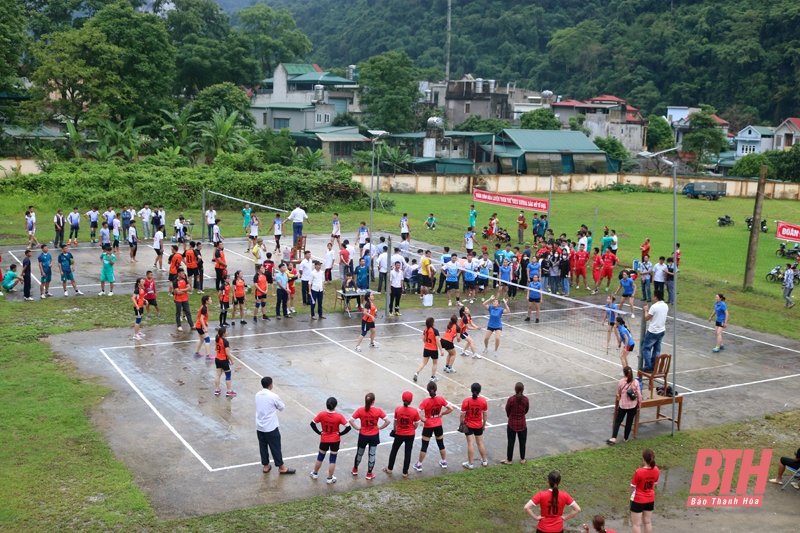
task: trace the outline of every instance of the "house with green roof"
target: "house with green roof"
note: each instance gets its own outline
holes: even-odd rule
[[[251,97],[251,110],[256,122],[256,128],[270,128],[274,130],[288,129],[296,133],[311,129],[330,126],[337,115],[346,112],[357,114],[361,112],[358,100],[358,84],[354,79],[340,77],[324,71],[316,64],[282,64],[276,67],[272,77],[264,80]]]
[[[736,144],[736,159],[738,159],[752,153],[763,153],[774,148],[774,144],[775,132],[773,128],[766,126],[755,126],[749,125],[739,131],[735,138]]]
[[[335,127],[331,126],[320,127],[307,129],[301,132],[289,132],[298,147],[307,147],[313,150],[321,149],[326,162],[332,164],[340,160],[350,162],[354,151],[369,149],[370,140],[359,133],[358,127],[352,126]]]
[[[480,145],[484,151],[493,153],[502,174],[560,175],[564,174],[613,173],[618,171],[620,161],[610,158],[582,133],[578,131],[505,129],[500,134],[494,145]]]

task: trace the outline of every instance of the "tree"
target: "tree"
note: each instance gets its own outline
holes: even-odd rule
[[[583,133],[588,137],[592,136],[591,135],[591,130],[583,125],[586,118],[584,114],[578,114],[575,116],[569,117],[569,125],[571,131],[579,131]]]
[[[346,111],[335,116],[331,124],[331,125],[337,127],[358,127],[360,123],[354,114],[348,111]]]
[[[415,122],[415,107],[421,95],[418,87],[416,71],[410,58],[405,52],[390,51],[381,55],[372,57],[360,65],[359,89],[362,104],[366,109],[365,123],[372,128],[385,130],[394,133],[404,133],[412,130]]]
[[[729,132],[737,133],[749,125],[758,125],[760,121],[758,109],[751,106],[744,106],[739,104],[735,104],[727,108],[724,112],[720,113],[720,116],[729,122]]]
[[[555,116],[551,110],[546,108],[542,108],[523,113],[520,118],[520,129],[543,130],[561,130],[561,122]]]
[[[800,143],[792,145],[791,149],[782,151],[768,151],[766,154],[775,170],[776,179],[779,179],[794,182],[800,182]]]
[[[313,171],[316,170],[320,170],[326,165],[324,155],[321,149],[313,151],[308,147],[298,147],[295,153],[292,154],[291,161],[291,166]]]
[[[24,29],[24,25],[21,10],[15,0],[0,0],[0,11],[3,15],[0,19],[0,92],[16,92],[17,67],[22,58],[27,39]],[[0,121],[4,118],[13,122],[15,113],[11,107],[0,104]]]
[[[261,151],[264,162],[270,164],[286,164],[286,162],[291,160],[294,152],[295,142],[291,136],[288,128],[283,129],[278,133],[273,132],[270,128],[263,128],[249,134],[248,141]]]
[[[208,164],[212,164],[217,155],[224,152],[234,152],[241,148],[245,147],[247,143],[244,134],[246,130],[238,124],[238,112],[234,111],[229,114],[224,107],[213,111],[210,120],[199,124],[201,141],[203,146],[206,160]]]
[[[709,162],[728,146],[727,138],[713,116],[717,111],[709,105],[701,104],[701,111],[689,114],[689,131],[684,135],[682,146],[684,152],[693,152],[696,157],[694,164],[696,170]]]
[[[659,152],[674,147],[675,145],[672,128],[665,118],[655,115],[648,116],[649,125],[646,139],[649,152]]]
[[[108,42],[105,34],[96,28],[87,26],[81,29],[55,33],[49,41],[38,46],[34,52],[39,59],[40,65],[33,73],[32,80],[42,97],[33,104],[40,108],[48,110],[48,114],[65,116],[77,129],[79,121],[92,116],[99,117],[107,115],[111,109],[125,105],[133,100],[133,90],[125,84],[119,74],[123,67],[122,50],[117,46]],[[50,93],[57,95],[54,99],[49,98]]]
[[[762,153],[751,153],[743,157],[736,162],[733,167],[728,173],[729,176],[750,177],[756,177],[760,175],[760,170],[762,165],[768,166],[768,178],[775,178],[775,171],[772,162],[768,156]]]
[[[245,127],[252,127],[255,123],[255,119],[250,111],[251,102],[244,90],[229,82],[219,83],[201,90],[194,102],[194,110],[198,115],[200,121],[210,121],[214,111],[224,108],[230,112],[237,111],[238,123]]]
[[[249,37],[252,43],[252,54],[259,63],[261,75],[266,77],[271,75],[274,69],[278,64],[292,61],[308,54],[312,48],[311,42],[300,30],[296,29],[296,22],[290,13],[285,9],[275,10],[263,3],[259,2],[238,12],[238,17],[244,34]]]
[[[384,143],[378,144],[379,159],[381,163],[389,166],[392,170],[395,176],[398,170],[407,170],[411,165],[411,156],[399,147],[392,147]]]
[[[477,115],[471,115],[467,120],[460,124],[454,127],[454,131],[461,131],[484,132],[499,134],[502,130],[510,127],[509,121],[494,118],[484,119]]]
[[[47,36],[60,31],[67,31],[73,28],[80,28],[100,10],[106,6],[119,0],[20,0],[19,3],[23,8],[27,25],[27,29],[31,34],[34,40],[38,42]],[[142,0],[132,0],[129,2],[135,9],[140,7],[146,3]],[[4,18],[8,12],[4,7],[2,10]]]
[[[625,161],[629,159],[630,155],[620,141],[613,137],[596,137],[593,141],[596,146],[607,153],[610,157],[621,161]]]

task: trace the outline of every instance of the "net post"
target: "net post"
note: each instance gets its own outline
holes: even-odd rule
[[[204,187],[202,190],[201,214],[202,223],[201,226],[201,240],[205,240],[206,220],[205,221],[206,201],[206,191]]]
[[[388,242],[387,255],[387,274],[385,292],[385,300],[386,308],[385,312],[386,314],[390,313],[390,277],[391,267],[390,269],[392,246],[392,239],[389,235],[387,242]]]
[[[647,332],[647,322],[645,318],[645,313],[643,309],[642,314],[642,318],[640,322],[640,326],[639,337],[642,340],[639,344],[638,370],[642,370],[644,367],[644,340],[646,336]]]

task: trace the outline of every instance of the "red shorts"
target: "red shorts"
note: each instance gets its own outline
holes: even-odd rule
[[[289,285],[289,292],[291,295],[295,295],[296,294],[296,290],[294,285],[293,283],[290,287]]]
[[[578,267],[575,269],[576,275],[577,276],[581,276],[586,277],[586,268],[585,266],[583,267]]]
[[[613,267],[607,267],[603,269],[603,272],[601,277],[609,278],[609,279],[613,277]]]
[[[593,278],[595,282],[599,281],[601,279],[602,275],[602,270],[593,270]]]

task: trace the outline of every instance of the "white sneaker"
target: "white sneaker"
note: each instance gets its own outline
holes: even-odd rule
[[[133,339],[137,340],[141,340],[142,339],[141,335],[137,334],[134,334],[133,337]]]
[[[336,482],[337,478],[334,476],[331,477],[326,479],[327,484],[332,484]]]
[[[360,346],[356,346],[355,349],[356,352],[361,352],[362,350]]]
[[[0,291],[0,297],[4,296],[3,295],[2,291]]]
[[[635,316],[632,312],[631,317],[631,319],[635,318]]]
[[[183,332],[184,331],[182,327],[180,326],[179,325],[177,329],[179,332]]]
[[[42,299],[46,299],[46,295],[45,294],[41,294],[40,297]]]
[[[109,296],[113,296],[113,292],[109,292],[108,295]]]
[[[493,353],[494,357],[497,357],[498,355],[497,351],[496,351]]]
[[[476,353],[473,353],[472,356],[473,359],[479,359],[482,357]]]
[[[64,296],[67,297],[68,295],[68,291],[65,290],[64,292]]]
[[[462,463],[462,467],[467,468],[465,469],[473,470],[473,468],[474,468],[472,464],[467,462],[463,462],[465,463]]]
[[[487,354],[488,352],[488,348],[483,348],[485,349],[481,352],[484,354]]]
[[[31,297],[28,297],[23,299],[26,301],[31,301],[35,300]]]
[[[453,305],[451,300],[450,302],[449,300],[448,305],[448,306],[452,306]]]
[[[84,293],[79,290],[74,294],[79,295],[84,295]]]

